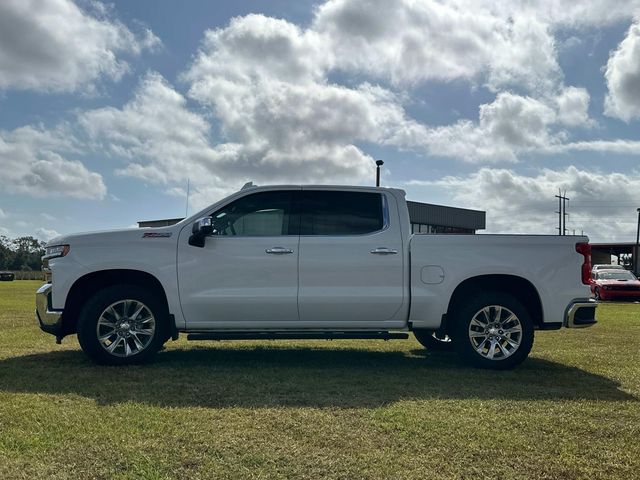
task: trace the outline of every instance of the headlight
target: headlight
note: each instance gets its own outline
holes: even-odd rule
[[[49,259],[54,258],[63,257],[67,255],[71,247],[67,244],[68,245],[63,245],[47,246],[45,249],[45,255],[43,258]]]
[[[604,284],[603,289],[608,290],[610,289],[610,287],[606,285],[605,286]]]

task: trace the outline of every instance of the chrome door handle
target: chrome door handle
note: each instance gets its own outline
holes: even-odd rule
[[[370,251],[371,254],[387,255],[392,254],[397,254],[399,250],[392,249],[385,247],[379,247]]]
[[[290,254],[294,252],[294,250],[283,247],[271,247],[273,248],[266,249],[265,252],[269,254],[274,254],[278,255],[285,254]]]

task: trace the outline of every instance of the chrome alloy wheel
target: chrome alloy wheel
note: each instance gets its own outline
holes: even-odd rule
[[[130,357],[143,351],[151,342],[154,336],[156,328],[155,318],[148,306],[137,300],[127,299],[118,301],[108,306],[101,314],[96,327],[97,337],[100,344],[109,354],[120,357]]]
[[[478,354],[490,360],[503,360],[514,354],[520,346],[523,336],[522,324],[516,315],[509,309],[499,305],[491,305],[483,308],[474,315],[469,325],[468,335],[473,347]]]

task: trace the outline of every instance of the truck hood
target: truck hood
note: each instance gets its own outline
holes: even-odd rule
[[[123,242],[129,243],[139,241],[165,241],[173,239],[177,236],[177,229],[173,225],[168,227],[148,228],[136,228],[116,230],[109,230],[62,235],[55,237],[47,242],[48,246],[68,244],[73,248],[75,246],[98,246]]]
[[[640,281],[636,280],[597,280],[594,282],[598,285],[604,286],[615,285],[625,285],[640,286]]]

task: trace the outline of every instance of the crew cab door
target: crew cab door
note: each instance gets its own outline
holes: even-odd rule
[[[301,213],[298,303],[301,325],[310,328],[398,328],[406,325],[406,318],[401,318],[404,290],[402,235],[397,220],[398,215],[394,197],[384,192],[360,190],[349,191],[341,190],[303,188],[300,207]],[[393,214],[394,224],[390,224],[390,212],[393,207]]]
[[[187,244],[192,227],[184,228],[180,236],[178,248],[178,275],[180,299],[188,330],[275,328],[287,328],[299,320],[297,306],[299,237],[298,232],[299,217],[293,207],[295,190],[278,190],[250,193],[237,199],[211,213],[215,230],[214,235],[207,237],[203,248]]]

